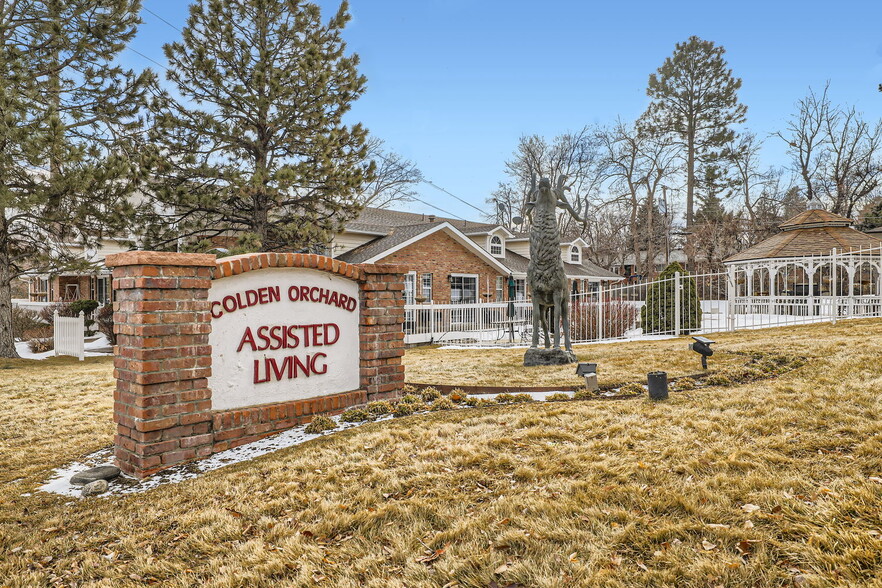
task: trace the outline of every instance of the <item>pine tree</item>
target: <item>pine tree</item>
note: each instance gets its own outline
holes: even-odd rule
[[[118,54],[134,35],[139,21],[140,0],[49,0],[0,3],[0,61],[5,75],[0,94],[0,284],[0,357],[17,357],[12,331],[11,282],[24,274],[85,268],[88,264],[70,248],[71,244],[84,248],[94,247],[103,238],[124,235],[133,209],[129,202],[141,172],[133,145],[139,124],[138,112],[152,75],[149,71],[138,75],[115,64]]]
[[[711,162],[722,157],[725,144],[733,139],[734,133],[730,126],[745,122],[747,108],[738,102],[737,93],[742,81],[734,77],[724,58],[725,48],[693,36],[683,43],[678,43],[672,56],[667,58],[657,72],[650,75],[647,94],[652,100],[645,115],[648,125],[658,132],[670,133],[684,153],[686,180],[686,222],[688,231],[694,222],[694,198],[697,184],[696,169],[701,162]]]
[[[156,117],[151,134],[155,148],[155,183],[151,189],[159,201],[161,214],[149,224],[144,245],[153,248],[173,247],[179,241],[205,240],[220,236],[236,240],[238,250],[298,250],[323,243],[359,210],[359,190],[373,179],[375,166],[367,160],[366,131],[360,124],[345,126],[341,119],[364,90],[366,79],[357,73],[358,56],[346,54],[341,32],[349,18],[346,1],[325,25],[317,5],[299,0],[197,0],[191,7],[181,41],[164,46],[169,63],[168,77],[181,100],[163,92],[151,107]]]
[[[659,274],[658,279],[649,286],[644,306],[640,310],[641,325],[644,334],[657,333],[674,333],[676,328],[676,314],[675,273],[680,272],[682,289],[680,296],[680,332],[687,333],[700,329],[702,313],[698,296],[695,279],[686,272],[678,262],[672,262]]]

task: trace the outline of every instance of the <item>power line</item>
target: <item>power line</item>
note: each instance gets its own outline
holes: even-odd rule
[[[420,183],[425,183],[467,205],[476,210],[482,214],[486,214],[485,211],[475,206],[445,189],[424,178],[420,178]],[[393,163],[381,153],[375,153],[374,155],[389,164]],[[448,214],[452,214],[432,205],[429,205]],[[465,220],[458,216],[451,215],[461,220]],[[414,197],[414,199],[425,203],[425,202]]]
[[[423,179],[422,182],[427,184],[436,189],[446,194],[467,205],[476,210],[482,214],[485,214],[485,211],[475,206],[463,199],[455,195],[443,188],[426,179]]]
[[[469,222],[457,215],[432,204],[415,196],[411,196],[412,199],[420,202],[428,206],[462,221]]]
[[[163,64],[142,53],[135,49],[129,46],[125,48],[147,60],[162,68],[167,70],[168,68]]]
[[[178,32],[182,32],[182,30],[158,14],[154,12],[145,6],[142,6],[143,10],[144,10],[157,18],[172,28],[178,31]]]

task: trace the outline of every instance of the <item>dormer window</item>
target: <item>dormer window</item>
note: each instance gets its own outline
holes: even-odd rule
[[[489,248],[491,255],[498,257],[503,257],[503,242],[501,238],[496,235],[490,236]]]
[[[570,262],[576,264],[581,264],[581,252],[579,246],[573,245],[570,250]]]

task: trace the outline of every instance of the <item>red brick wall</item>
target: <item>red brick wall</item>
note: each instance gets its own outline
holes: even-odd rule
[[[391,265],[352,265],[323,256],[271,253],[236,256],[216,261],[213,255],[148,252],[129,252],[108,256],[107,265],[114,268],[116,350],[114,412],[117,425],[115,454],[118,465],[126,472],[141,478],[170,466],[234,447],[306,422],[318,414],[336,414],[353,405],[397,395],[404,382],[403,281],[400,269]],[[211,373],[211,349],[207,341],[211,329],[208,296],[211,280],[268,267],[303,267],[336,273],[360,283],[360,349],[361,389],[305,400],[248,407],[234,410],[212,411],[208,378]]]
[[[418,276],[416,286],[417,297],[421,295],[420,276],[424,273],[433,273],[433,301],[437,303],[450,303],[450,288],[448,277],[451,273],[479,275],[478,294],[481,301],[496,301],[496,277],[502,275],[497,270],[458,242],[442,230],[440,230],[382,259],[384,263],[400,265],[408,271],[416,271]],[[490,297],[483,297],[484,293],[490,293]]]

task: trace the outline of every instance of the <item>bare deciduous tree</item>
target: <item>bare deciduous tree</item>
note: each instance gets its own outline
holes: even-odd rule
[[[357,199],[361,205],[382,208],[386,207],[394,203],[411,201],[416,194],[415,186],[424,180],[422,174],[413,162],[404,158],[397,153],[384,151],[384,143],[380,138],[372,137],[367,140],[367,158],[375,163],[375,175],[373,179],[363,185]]]
[[[866,121],[854,107],[834,105],[828,97],[829,83],[819,95],[810,89],[808,96],[797,102],[797,111],[784,130],[774,134],[788,143],[794,172],[800,177],[808,199],[824,198],[833,212],[851,217],[857,209],[878,193],[882,179],[882,120],[874,124]]]

